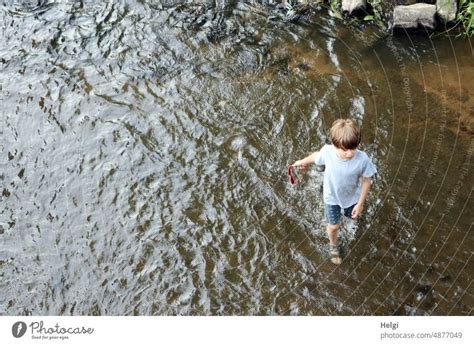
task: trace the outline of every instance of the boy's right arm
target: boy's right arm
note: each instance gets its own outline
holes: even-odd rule
[[[303,167],[307,166],[307,165],[315,162],[317,155],[319,152],[320,151],[316,151],[305,158],[301,160],[298,160],[291,165],[294,167]]]

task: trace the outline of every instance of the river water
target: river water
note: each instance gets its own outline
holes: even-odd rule
[[[270,10],[255,5],[174,4],[141,0],[124,2],[38,1],[2,2],[0,20],[0,188],[0,315],[473,315],[472,171],[474,88],[473,49],[470,41],[453,35],[394,37],[374,26],[346,25],[322,8],[309,23],[293,23],[269,19]],[[286,165],[323,146],[332,120],[349,116],[361,123],[363,148],[377,165],[378,174],[360,222],[344,221],[342,235],[344,262],[339,268],[329,263],[322,202],[322,174],[312,169],[297,190],[287,183]]]

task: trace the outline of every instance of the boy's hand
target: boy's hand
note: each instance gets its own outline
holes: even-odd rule
[[[363,211],[363,204],[361,204],[357,203],[354,207],[351,214],[352,218],[352,219],[356,219]]]
[[[295,162],[292,165],[292,167],[305,168],[307,168],[307,165],[306,164],[302,164],[301,160],[299,160]]]

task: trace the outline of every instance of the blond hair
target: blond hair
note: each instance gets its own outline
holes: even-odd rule
[[[356,149],[360,142],[361,133],[359,128],[355,121],[348,119],[337,119],[333,124],[330,130],[330,136],[332,144],[339,149],[348,150]]]

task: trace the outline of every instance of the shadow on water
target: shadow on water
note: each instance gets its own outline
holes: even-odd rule
[[[472,281],[471,190],[473,95],[472,47],[470,41],[451,37],[391,37],[375,27],[348,27],[322,9],[311,22],[295,23],[271,19],[267,8],[233,1],[199,3],[130,1],[125,3],[39,2],[20,1],[2,7],[0,58],[1,135],[0,314],[7,315],[262,315],[471,315],[473,302]],[[362,125],[363,147],[380,171],[360,222],[343,223],[344,264],[337,268],[328,261],[322,199],[322,174],[311,170],[298,190],[286,184],[286,165],[324,145],[333,119],[352,116]]]

